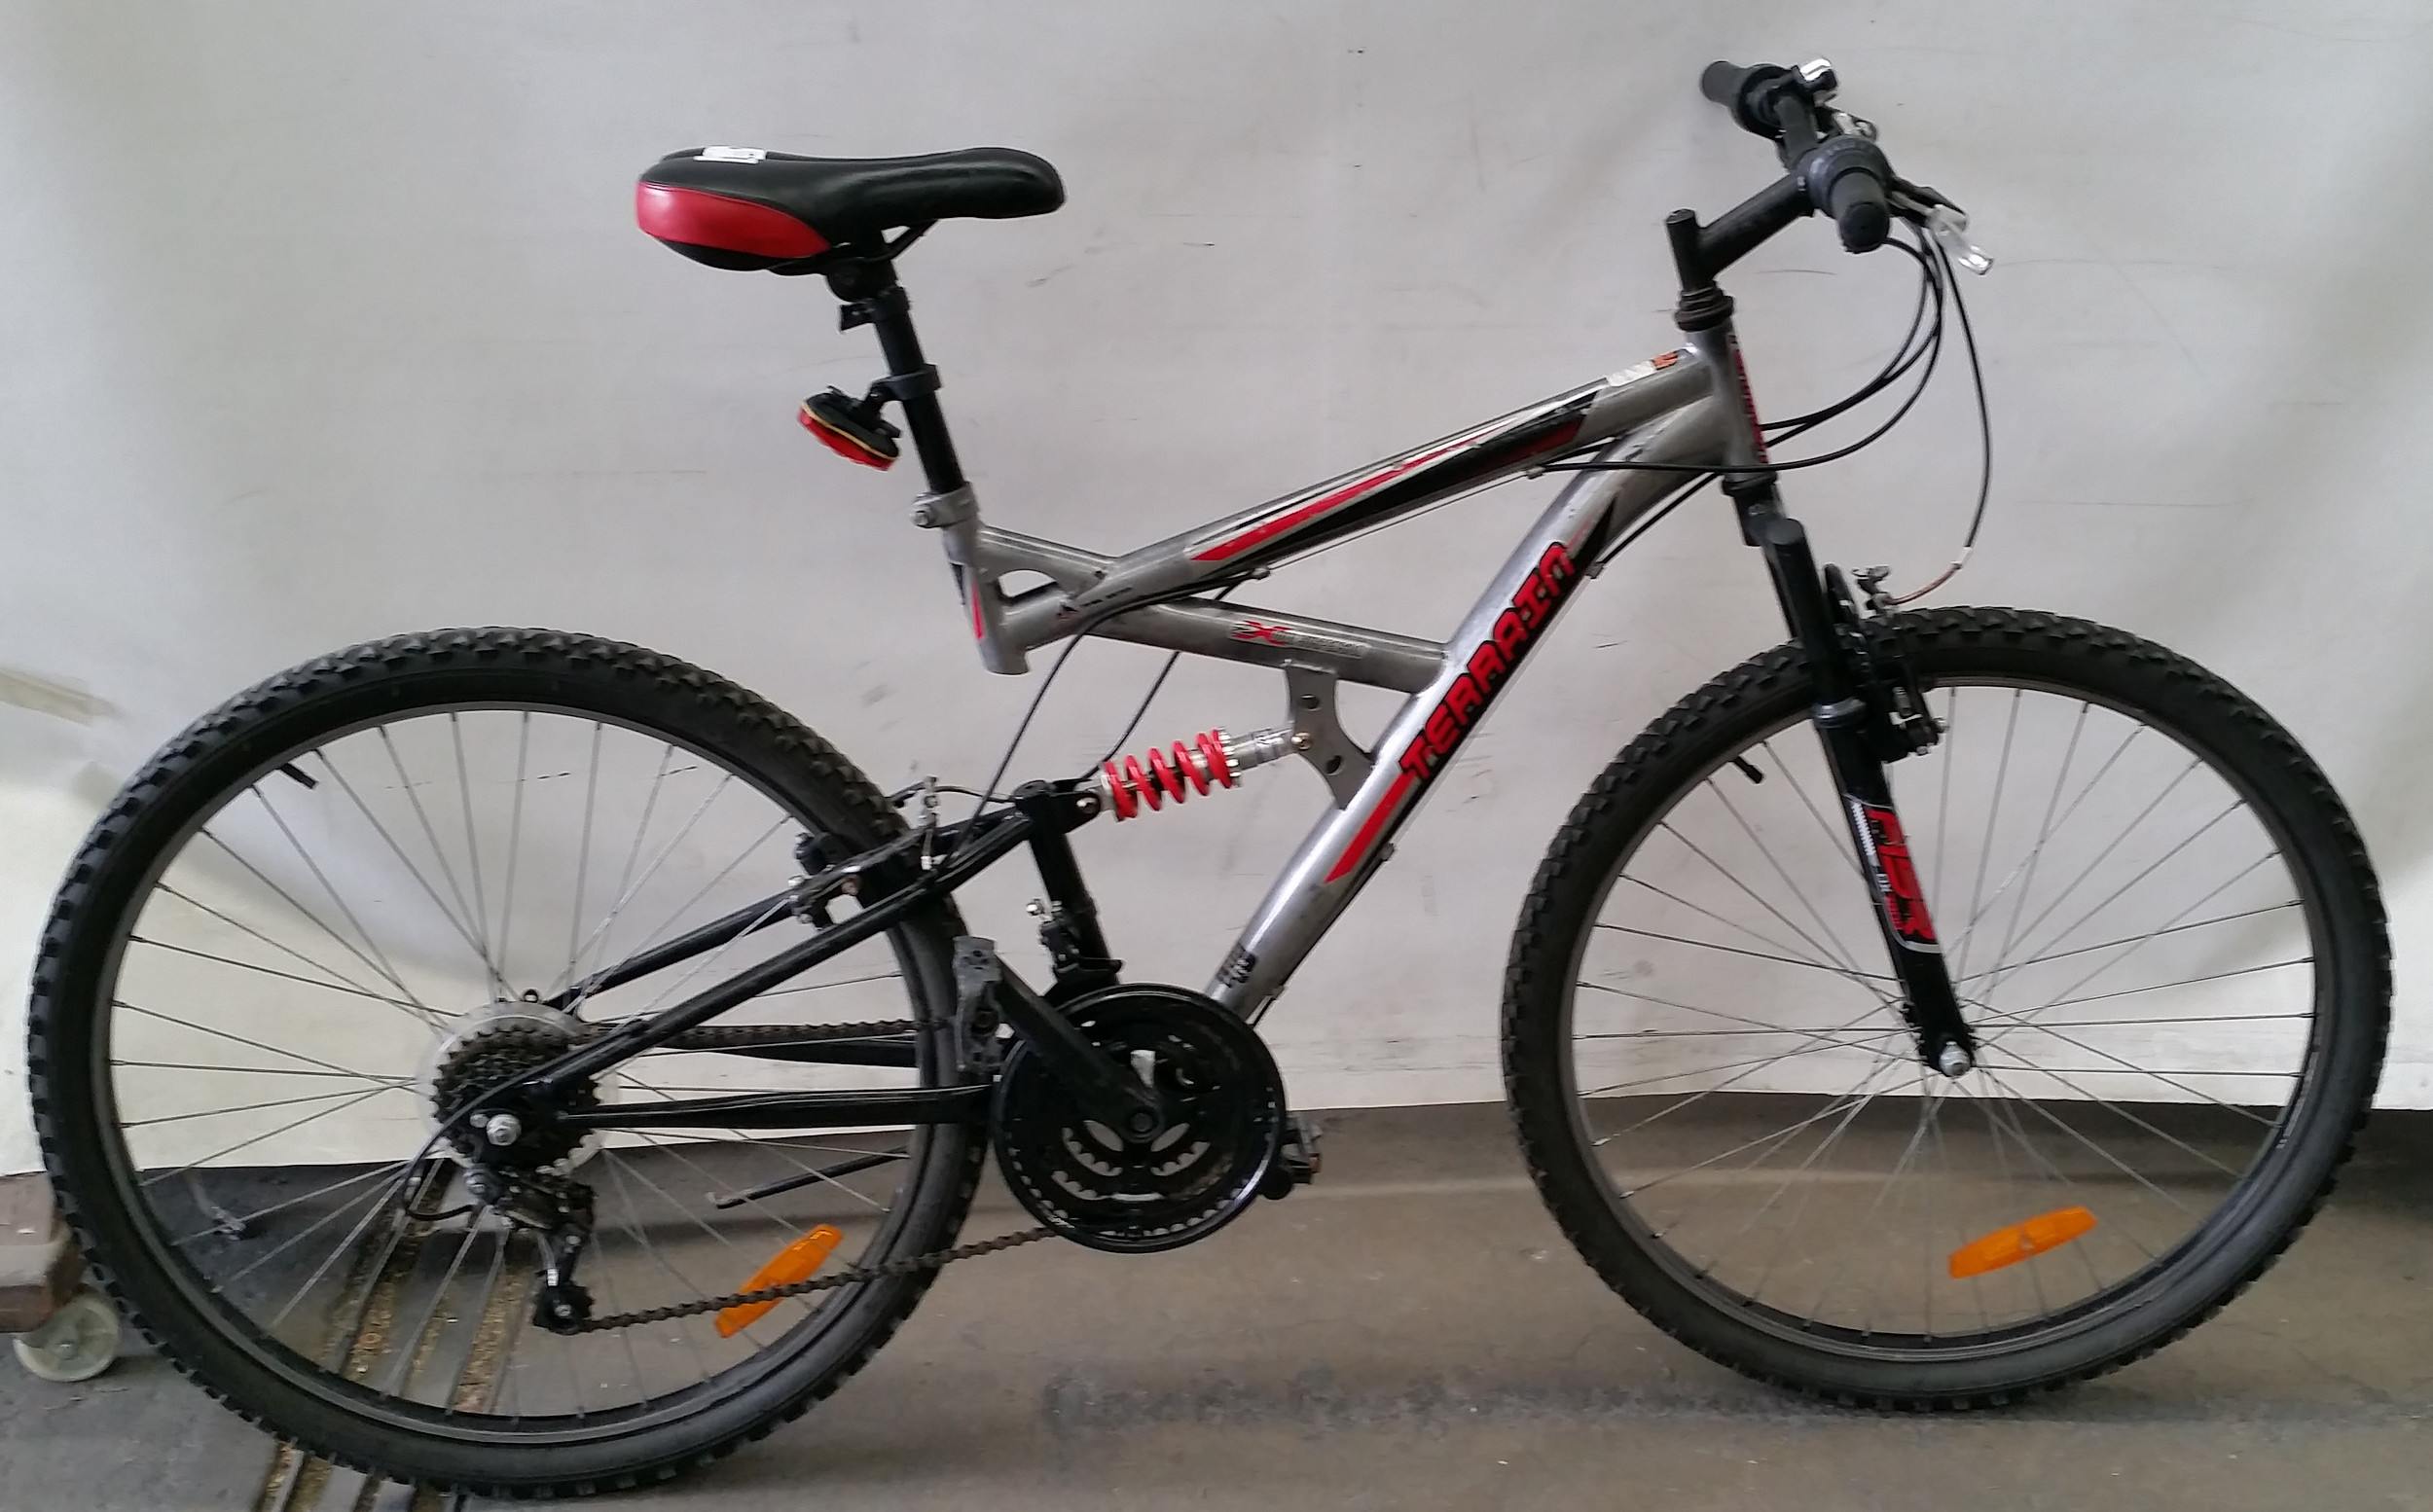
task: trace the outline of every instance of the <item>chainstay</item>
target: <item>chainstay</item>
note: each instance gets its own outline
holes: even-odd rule
[[[755,1304],[783,1300],[873,1280],[905,1277],[941,1269],[957,1261],[979,1257],[1053,1237],[1053,1231],[1041,1226],[946,1249],[789,1283],[585,1320],[552,1332],[582,1334],[643,1325]]]
[[[672,1038],[663,1049],[677,1051],[715,1051],[771,1045],[890,1037],[916,1033],[921,1026],[913,1020],[818,1025],[774,1025],[711,1026],[688,1030]]]

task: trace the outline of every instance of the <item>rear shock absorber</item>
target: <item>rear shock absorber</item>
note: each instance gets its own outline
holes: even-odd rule
[[[1232,787],[1238,773],[1281,759],[1296,749],[1294,733],[1286,726],[1236,738],[1219,729],[1205,731],[1188,741],[1177,740],[1169,748],[1150,747],[1145,766],[1138,755],[1106,762],[1096,779],[1096,787],[1118,821],[1160,809],[1169,799],[1180,806],[1194,791],[1205,796],[1213,786]]]

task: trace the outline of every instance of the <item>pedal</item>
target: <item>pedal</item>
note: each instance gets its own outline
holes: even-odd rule
[[[1278,1159],[1261,1182],[1261,1195],[1272,1200],[1279,1200],[1289,1195],[1295,1187],[1312,1182],[1323,1169],[1323,1159],[1319,1148],[1320,1131],[1314,1119],[1302,1114],[1289,1114]]]
[[[881,401],[870,397],[856,402],[839,389],[832,388],[802,401],[797,420],[828,448],[849,460],[882,470],[891,467],[900,455],[899,429],[880,416]]]

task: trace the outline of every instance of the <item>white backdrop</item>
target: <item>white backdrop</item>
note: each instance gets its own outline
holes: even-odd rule
[[[2415,418],[2433,379],[2427,296],[2433,6],[2418,0],[2068,0],[2041,5],[1287,2],[1185,6],[731,0],[726,3],[222,6],[0,3],[0,1171],[31,1164],[16,1046],[23,971],[46,896],[94,808],[166,735],[239,686],[335,644],[444,623],[547,624],[636,640],[717,668],[798,712],[882,779],[983,777],[1031,687],[976,668],[930,535],[903,523],[908,482],[836,464],[791,422],[800,395],[875,372],[866,333],[840,337],[818,287],[692,267],[632,230],[631,177],[662,152],[713,140],[847,156],[1002,142],[1042,152],[1066,174],[1070,205],[1049,219],[942,226],[905,268],[967,463],[997,522],[1111,549],[1152,538],[1618,367],[1671,343],[1661,214],[1680,203],[1713,213],[1765,180],[1770,160],[1694,92],[1705,60],[1830,54],[1902,167],[1970,205],[1998,274],[1970,285],[1997,412],[1992,522],[1952,601],[2025,602],[2122,624],[2207,662],[2289,722],[2349,798],[2381,865],[2402,969],[2387,1102],[2433,1104],[2433,1021],[2412,1001],[2414,952],[2433,926],[2432,818],[2413,780],[2433,721],[2418,484],[2433,437]],[[1760,572],[1718,509],[1688,509],[1591,592],[1268,1023],[1302,1105],[1492,1098],[1498,973],[1525,880],[1565,809],[1633,729],[1712,672],[1778,636]],[[1141,977],[1199,984],[1323,798],[1298,766],[1179,814],[1081,838],[1117,946]],[[1879,361],[1911,298],[1906,262],[1843,258],[1821,224],[1783,237],[1732,279],[1761,400],[1779,414],[1835,395]],[[1790,491],[1830,558],[1891,561],[1912,583],[1947,557],[1974,483],[1973,415],[1950,381],[1894,441]],[[1442,635],[1538,496],[1519,486],[1313,561],[1252,595],[1277,605]],[[1076,657],[1025,767],[1068,771],[1112,737],[1157,659],[1111,645]],[[1283,702],[1271,674],[1186,665],[1142,736],[1271,723]]]

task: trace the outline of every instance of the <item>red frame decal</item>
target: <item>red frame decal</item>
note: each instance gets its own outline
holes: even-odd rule
[[[1869,855],[1870,878],[1886,923],[1895,937],[1906,948],[1940,953],[1940,945],[1906,839],[1895,810],[1850,797],[1847,801],[1860,824]]]
[[[1241,622],[1230,634],[1232,639],[1243,641],[1255,641],[1273,645],[1282,646],[1286,644],[1282,637],[1288,627],[1253,618]]]
[[[1194,561],[1221,561],[1272,540],[1360,497],[1469,443],[1473,437],[1465,438],[1388,465],[1300,506],[1259,523],[1228,539],[1193,554]]]
[[[1435,778],[1531,647],[1576,581],[1577,571],[1564,543],[1557,541],[1548,548],[1485,636],[1471,650],[1464,665],[1398,759],[1398,774],[1325,877],[1332,883],[1351,875],[1368,858],[1406,802]]]

